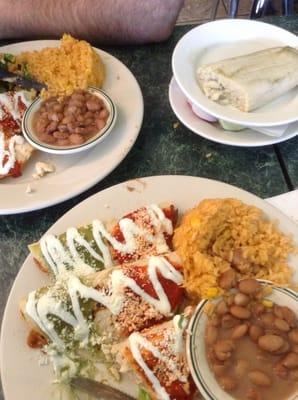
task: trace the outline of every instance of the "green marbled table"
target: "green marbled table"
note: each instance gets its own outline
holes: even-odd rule
[[[298,186],[298,137],[279,145],[256,148],[238,148],[213,143],[196,135],[180,124],[176,127],[177,120],[170,107],[168,100],[168,86],[172,75],[171,68],[171,54],[179,38],[194,26],[177,27],[170,40],[162,44],[126,47],[110,47],[106,50],[124,62],[137,78],[143,92],[145,107],[144,122],[139,136],[134,147],[124,161],[105,179],[86,192],[62,204],[31,213],[0,217],[0,311],[1,319],[8,294],[14,279],[28,252],[27,245],[36,240],[60,217],[72,207],[91,195],[107,187],[132,178],[168,174],[181,174],[205,177],[223,181],[240,187],[265,198],[286,192]],[[298,31],[298,17],[273,17],[265,20],[297,33]]]

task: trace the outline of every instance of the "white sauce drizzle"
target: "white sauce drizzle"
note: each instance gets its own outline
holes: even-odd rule
[[[174,349],[173,349],[176,354],[182,353],[183,351],[183,335],[188,323],[188,322],[187,318],[182,315],[179,315],[179,314],[174,316],[173,320],[174,332],[175,336],[174,343]]]
[[[87,275],[95,270],[84,262],[76,248],[75,242],[84,248],[95,259],[103,263],[106,268],[112,266],[112,258],[108,247],[103,241],[104,237],[116,251],[127,254],[131,254],[138,250],[138,245],[137,237],[142,237],[148,242],[156,245],[156,249],[157,253],[163,253],[169,250],[163,233],[172,234],[173,230],[172,222],[166,217],[161,209],[156,205],[146,206],[155,234],[149,233],[147,229],[139,226],[129,218],[124,218],[119,221],[119,226],[124,238],[124,243],[120,242],[111,235],[106,229],[101,221],[95,219],[92,223],[92,230],[93,238],[102,254],[97,253],[83,237],[76,228],[69,228],[66,233],[67,241],[66,239],[67,250],[58,238],[52,235],[48,235],[41,239],[40,244],[42,254],[53,271],[56,276],[65,272],[66,266],[79,271],[78,275]]]
[[[168,298],[157,276],[157,270],[165,278],[174,282],[178,285],[183,283],[183,275],[173,267],[164,257],[153,256],[148,259],[148,275],[150,280],[157,295],[157,299],[151,296],[146,292],[131,278],[125,275],[122,270],[117,270],[112,273],[112,292],[121,292],[121,288],[130,288],[135,293],[141,297],[163,315],[171,315],[171,306]]]
[[[148,379],[151,383],[155,392],[161,400],[169,400],[170,398],[164,387],[162,387],[159,381],[152,371],[148,366],[142,356],[140,349],[141,347],[152,353],[153,356],[165,363],[167,367],[176,374],[181,382],[187,382],[187,376],[182,376],[175,362],[163,354],[148,340],[139,333],[135,332],[129,336],[129,343],[131,352],[135,360],[142,369]],[[183,334],[188,322],[184,316],[180,329],[179,324],[181,315],[176,315],[172,321],[174,330],[173,341],[174,353],[181,353],[183,350]]]
[[[156,245],[157,253],[162,253],[168,251],[168,247],[163,233],[172,234],[173,231],[172,221],[167,218],[162,210],[155,204],[146,207],[146,211],[149,213],[150,221],[154,228],[154,234],[149,233],[147,229],[139,226],[135,222],[128,218],[122,218],[119,222],[119,228],[124,238],[124,242],[120,242],[113,237],[105,228],[101,222],[99,226],[101,234],[106,238],[115,250],[122,253],[132,254],[138,250],[138,242],[135,237],[143,237],[148,242]]]
[[[129,340],[130,349],[133,356],[135,360],[142,369],[148,379],[151,383],[158,398],[162,400],[169,400],[170,398],[169,394],[166,391],[152,371],[147,365],[142,356],[140,350],[140,346],[151,352],[155,358],[157,358],[166,363],[169,368],[169,359],[164,356],[153,344],[146,339],[140,334],[135,332],[130,335]]]
[[[16,159],[15,145],[17,144],[21,145],[24,144],[24,138],[19,135],[15,135],[10,138],[8,144],[8,149],[5,149],[5,140],[4,133],[0,131],[0,175],[7,175],[10,170],[10,169],[14,167]],[[4,165],[3,164],[5,159],[6,159],[6,161]]]
[[[53,235],[47,235],[40,240],[40,246],[43,256],[49,265],[55,275],[63,274],[67,269],[67,265],[70,266],[74,264],[74,263],[68,252],[64,248],[60,240]]]
[[[73,314],[65,308],[62,303],[53,297],[49,291],[37,299],[36,292],[30,292],[26,306],[26,312],[36,323],[45,334],[61,349],[64,345],[62,339],[58,336],[54,328],[54,324],[47,318],[49,314],[54,315],[74,328],[74,337],[82,342],[83,347],[88,344],[89,336],[89,326],[81,311],[79,303],[79,297],[85,299],[91,299],[101,304],[110,310],[111,313],[115,315],[119,314],[123,306],[125,299],[124,287],[128,287],[135,293],[151,304],[162,314],[167,315],[171,315],[171,306],[168,298],[163,288],[158,279],[157,270],[161,275],[177,284],[181,284],[183,279],[182,275],[164,258],[154,256],[149,259],[148,264],[148,275],[159,299],[156,299],[148,294],[131,278],[126,276],[122,270],[114,270],[111,274],[111,282],[110,293],[106,293],[84,285],[77,277],[69,273],[65,273],[64,277],[71,302]]]
[[[152,385],[157,397],[163,400],[168,400],[170,399],[169,395],[159,381],[152,371],[148,366],[142,356],[140,348],[143,348],[150,352],[153,356],[161,361],[173,372],[178,376],[181,382],[187,382],[187,377],[181,375],[181,373],[177,366],[176,362],[160,352],[152,343],[139,333],[135,332],[129,336],[129,344],[131,352],[135,360],[143,371]],[[179,353],[183,351],[183,334],[187,324],[187,320],[184,316],[181,329],[179,326],[181,315],[177,315],[172,319],[174,333],[170,327],[170,334],[173,334],[172,338],[174,350],[174,353]]]

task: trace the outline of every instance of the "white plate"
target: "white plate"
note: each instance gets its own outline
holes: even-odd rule
[[[298,226],[270,204],[251,194],[235,187],[219,182],[201,178],[182,176],[157,176],[127,182],[109,188],[89,198],[72,209],[53,225],[49,232],[58,233],[65,231],[67,227],[81,225],[95,218],[106,220],[119,217],[139,206],[152,203],[173,202],[182,213],[204,198],[233,197],[261,208],[271,219],[279,221],[280,228],[284,233],[292,235],[298,241]],[[32,257],[28,256],[20,270],[11,291],[6,307],[3,320],[0,350],[1,357],[0,364],[5,400],[29,399],[34,400],[57,400],[53,396],[53,388],[50,383],[52,378],[50,365],[39,367],[38,362],[40,353],[29,348],[26,344],[26,336],[29,330],[25,322],[19,317],[18,304],[20,299],[25,297],[30,291],[47,283],[46,277],[34,264]],[[293,267],[298,265],[298,256],[291,258],[290,263]],[[125,388],[130,393],[135,389],[131,383]],[[293,279],[298,280],[298,268]]]
[[[201,90],[196,79],[196,71],[199,65],[215,62],[223,59],[246,54],[267,48],[286,45],[294,47],[298,47],[298,40],[297,36],[287,31],[269,24],[251,20],[230,19],[211,22],[196,27],[183,36],[175,47],[172,59],[172,65],[175,79],[186,96],[194,103],[205,111],[221,119],[247,126],[272,126],[281,125],[298,120],[298,89],[296,88],[267,105],[248,113],[220,105],[208,99]]]
[[[102,58],[106,68],[106,78],[102,89],[114,100],[118,113],[117,121],[110,135],[99,145],[83,153],[72,155],[52,155],[38,151],[29,162],[22,176],[18,178],[8,178],[0,181],[0,214],[11,214],[36,210],[62,202],[86,190],[107,176],[125,157],[135,142],[141,127],[143,116],[143,97],[139,86],[135,78],[125,65],[113,56],[101,50],[97,50]],[[0,52],[7,52],[15,54],[25,51],[39,50],[45,47],[56,47],[60,42],[52,40],[24,42],[1,47]],[[56,172],[37,180],[32,178],[36,161],[45,161],[54,164],[56,168]],[[29,184],[34,192],[26,195],[26,189]]]
[[[298,123],[291,125],[281,137],[276,137],[268,136],[250,129],[246,129],[238,132],[226,131],[217,123],[211,123],[201,119],[194,114],[184,94],[179,87],[173,76],[169,86],[169,99],[171,107],[178,118],[186,127],[195,133],[205,138],[219,143],[236,146],[247,147],[266,146],[284,141],[296,136],[298,132]]]

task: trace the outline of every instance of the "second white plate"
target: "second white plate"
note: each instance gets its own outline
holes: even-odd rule
[[[298,132],[295,126],[291,127],[280,137],[271,137],[255,131],[251,129],[247,129],[237,132],[227,131],[221,128],[221,126],[217,123],[211,123],[201,119],[194,114],[186,98],[173,77],[169,86],[169,99],[171,107],[178,118],[186,127],[196,134],[212,141],[224,144],[243,147],[253,147],[270,145],[284,141],[296,136]]]
[[[269,104],[247,113],[233,108],[220,105],[208,99],[201,90],[196,79],[196,70],[201,65],[216,62],[228,58],[243,55],[268,48],[282,46],[298,47],[298,39],[296,35],[270,24],[257,21],[236,19],[238,20],[227,19],[210,22],[199,26],[191,30],[179,40],[175,48],[172,59],[173,74],[179,86],[187,97],[200,108],[218,118],[246,126],[275,126],[297,121],[298,117],[298,87],[293,89]]]
[[[52,155],[38,151],[30,161],[22,176],[18,178],[8,178],[0,182],[0,215],[18,213],[36,210],[62,202],[86,190],[107,176],[125,157],[135,142],[141,127],[143,116],[143,97],[139,86],[134,76],[125,65],[116,58],[106,52],[96,49],[100,55],[106,67],[106,77],[103,88],[113,100],[117,108],[118,114],[117,121],[110,135],[103,142],[91,149],[79,154],[69,155]],[[23,51],[39,50],[46,47],[57,47],[60,42],[53,40],[41,40],[14,44],[0,48],[1,53],[5,52],[17,54]],[[37,161],[49,162],[55,165],[56,171],[38,180],[33,179],[34,166]],[[27,194],[26,189],[29,184],[33,193]]]

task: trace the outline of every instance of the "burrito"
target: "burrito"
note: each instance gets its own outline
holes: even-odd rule
[[[298,50],[291,47],[277,47],[267,49],[241,56],[227,59],[207,65],[200,66],[197,71],[197,78],[200,86],[205,95],[211,100],[225,106],[232,106],[244,112],[248,112],[266,104],[274,100],[297,86],[298,82]]]

